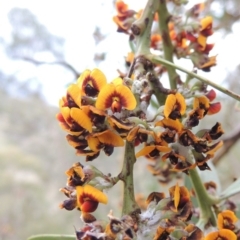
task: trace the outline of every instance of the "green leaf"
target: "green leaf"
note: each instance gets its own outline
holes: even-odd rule
[[[220,196],[220,200],[221,198],[222,200],[230,197],[238,193],[240,193],[240,178],[239,178],[235,181],[222,192]]]
[[[39,235],[34,235],[28,238],[27,240],[75,240],[76,238],[76,236],[74,235],[69,235],[53,234],[43,234]]]

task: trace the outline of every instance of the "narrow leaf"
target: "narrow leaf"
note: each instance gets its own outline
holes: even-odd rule
[[[58,234],[60,235],[56,234],[43,234],[39,235],[34,235],[28,238],[27,240],[75,240],[76,238],[76,236],[74,235],[64,235]]]

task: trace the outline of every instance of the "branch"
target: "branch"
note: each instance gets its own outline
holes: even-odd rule
[[[52,65],[60,65],[64,67],[69,70],[74,74],[75,78],[78,78],[81,73],[76,70],[73,66],[68,63],[64,61],[60,61],[50,62],[40,61],[27,57],[22,57],[19,59],[30,62],[36,65],[41,65],[45,64]]]
[[[199,75],[184,68],[180,66],[173,64],[173,63],[162,58],[154,55],[152,54],[148,54],[150,55],[146,56],[149,60],[156,63],[160,63],[166,66],[170,66],[183,72],[199,80],[208,85],[209,85],[223,93],[239,101],[240,101],[240,95],[237,94],[207,79],[206,78]]]

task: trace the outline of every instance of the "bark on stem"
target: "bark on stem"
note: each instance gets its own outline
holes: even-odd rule
[[[126,214],[129,214],[138,208],[135,200],[134,190],[133,173],[134,164],[136,160],[135,155],[134,146],[132,142],[130,142],[126,141],[123,165],[121,173],[119,175],[120,180],[122,180],[124,185],[123,195],[123,199],[122,216]]]

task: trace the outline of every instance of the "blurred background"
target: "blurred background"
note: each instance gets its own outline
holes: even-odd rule
[[[58,204],[66,198],[57,190],[65,186],[66,178],[64,172],[74,163],[78,161],[84,162],[84,158],[76,156],[74,149],[69,146],[65,139],[65,134],[59,127],[55,117],[58,110],[58,101],[65,93],[67,85],[75,81],[79,74],[87,68],[91,69],[97,67],[101,69],[110,80],[118,76],[117,69],[125,71],[125,58],[130,50],[128,44],[128,36],[116,32],[117,28],[111,19],[115,13],[114,0],[62,1],[53,0],[49,1],[10,0],[0,2],[0,159],[0,240],[14,240],[25,239],[32,234],[51,233],[73,234],[74,226],[79,227],[81,223],[78,211],[70,211],[60,210]],[[240,40],[240,0],[214,0],[208,1],[210,14],[214,16],[214,27],[216,34],[210,39],[216,44],[212,55],[218,54],[218,65],[207,74],[202,72],[200,74],[240,94],[240,86],[239,82],[240,70],[239,44]],[[222,101],[223,109],[217,116],[213,115],[205,118],[200,127],[213,125],[217,121],[221,122],[226,133],[223,137],[225,145],[213,161],[218,171],[218,175],[223,189],[239,175],[240,135],[240,107],[235,100],[218,93],[218,100]],[[139,159],[136,164],[135,182],[136,186],[136,193],[146,198],[151,191],[165,191],[167,187],[158,183],[154,177],[146,170],[147,160]],[[92,163],[105,173],[118,174],[121,168],[123,149],[116,149],[112,157],[101,156]],[[108,192],[110,202],[107,206],[99,207],[96,213],[104,219],[111,208],[118,217],[121,204],[121,186],[119,182],[114,188]],[[138,10],[144,7],[146,0],[126,1],[132,9]],[[190,1],[189,8],[198,1]]]

